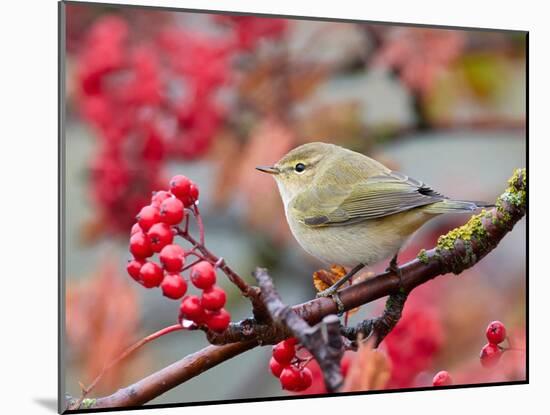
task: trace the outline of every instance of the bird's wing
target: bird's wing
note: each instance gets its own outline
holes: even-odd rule
[[[308,226],[330,226],[345,225],[369,219],[380,218],[447,199],[419,181],[397,172],[390,172],[371,177],[353,186],[314,186],[309,190],[303,192],[292,200],[289,207],[298,220]]]

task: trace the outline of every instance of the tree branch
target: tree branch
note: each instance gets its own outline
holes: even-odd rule
[[[526,213],[527,203],[527,178],[525,169],[518,169],[510,179],[504,193],[497,199],[495,207],[472,217],[466,224],[440,237],[435,248],[428,250],[421,250],[416,259],[400,266],[402,288],[407,292],[436,277],[450,272],[457,274],[473,266],[496,247],[501,240]],[[107,397],[84,400],[78,409],[130,406],[142,405],[170,389],[235,356],[261,344],[274,344],[290,336],[289,330],[277,323],[258,322],[253,319],[247,319],[233,324],[222,334],[207,333],[209,340],[217,344],[230,343],[222,346],[209,346]],[[387,271],[367,280],[344,289],[339,293],[346,311],[386,296],[398,294],[401,286],[399,278],[393,271]],[[337,313],[337,306],[331,298],[318,298],[292,307],[294,313],[311,325],[317,324],[326,316]]]
[[[78,408],[71,406],[77,403],[77,399],[70,399],[68,405],[68,412],[80,409],[105,408],[142,405],[169,390],[213,367],[256,346],[258,342],[250,341],[230,344],[222,346],[211,345],[176,362],[142,379],[134,384],[120,390],[109,396],[95,399],[85,398]]]

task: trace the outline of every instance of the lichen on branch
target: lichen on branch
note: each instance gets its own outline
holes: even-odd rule
[[[471,217],[467,223],[450,231],[446,234],[439,237],[435,251],[435,256],[440,262],[444,270],[458,274],[476,263],[494,248],[507,231],[511,230],[517,221],[525,214],[526,206],[526,168],[515,170],[513,175],[508,181],[508,186],[503,194],[499,196],[493,209],[485,210],[478,214]],[[426,253],[421,251],[417,257],[426,262]]]

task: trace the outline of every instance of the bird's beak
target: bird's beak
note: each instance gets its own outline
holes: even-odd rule
[[[256,169],[262,172],[272,174],[279,174],[280,172],[278,168],[271,166],[257,166]]]

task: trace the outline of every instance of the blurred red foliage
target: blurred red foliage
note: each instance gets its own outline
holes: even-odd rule
[[[420,372],[429,368],[443,344],[444,334],[441,320],[436,310],[426,305],[416,304],[412,301],[406,304],[401,320],[385,339],[383,344],[392,366],[388,388],[401,388],[414,386],[414,379]]]
[[[100,147],[92,163],[91,174],[92,196],[100,209],[100,223],[110,231],[119,232],[129,229],[135,213],[154,189],[163,181],[163,167],[166,160],[175,158],[194,159],[204,155],[222,126],[225,118],[225,110],[217,101],[217,95],[221,88],[232,82],[232,59],[242,50],[251,48],[261,37],[274,38],[281,35],[286,26],[281,20],[241,17],[213,17],[214,21],[229,22],[236,34],[236,39],[208,36],[168,24],[146,40],[122,16],[106,15],[95,21],[84,38],[77,60],[77,84],[76,103],[83,118],[97,131]]]
[[[396,27],[386,32],[384,43],[381,49],[377,51],[374,60],[374,65],[387,66],[397,71],[402,81],[411,89],[422,94],[428,94],[435,84],[437,78],[462,52],[465,45],[466,35],[462,32],[456,30],[426,29],[407,27]]]
[[[250,50],[256,46],[260,39],[265,38],[271,38],[278,39],[284,34],[287,28],[288,24],[287,20],[283,19],[265,18],[250,16],[217,15],[215,18],[218,22],[234,27],[238,48],[245,50]]]
[[[83,365],[77,371],[82,374],[81,382],[87,382],[95,377],[110,362],[122,352],[136,335],[138,328],[138,301],[136,293],[131,288],[127,279],[118,275],[112,264],[105,263],[93,277],[81,282],[72,282],[67,286],[66,303],[66,325],[67,339],[72,355],[68,356],[70,362]],[[109,391],[123,383],[127,367],[138,372],[143,369],[135,360],[135,356],[131,356],[106,374],[100,385],[99,390],[104,392]]]

